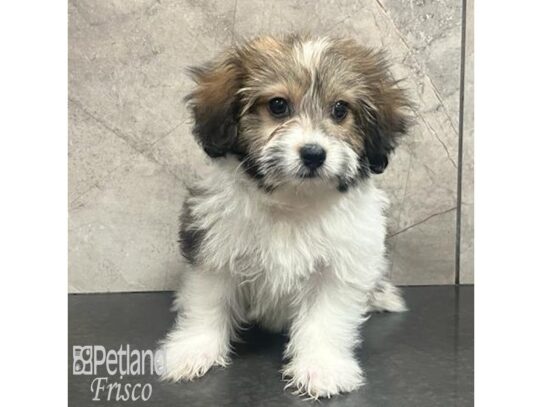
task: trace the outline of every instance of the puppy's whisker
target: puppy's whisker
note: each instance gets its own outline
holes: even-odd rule
[[[238,170],[242,169],[247,162],[253,161],[256,159],[253,157],[253,153],[249,152],[244,156],[240,162],[236,167],[234,171],[233,175],[235,179],[238,179],[240,171]]]

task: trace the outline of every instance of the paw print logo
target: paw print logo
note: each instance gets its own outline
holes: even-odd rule
[[[73,375],[92,375],[92,346],[73,346]]]

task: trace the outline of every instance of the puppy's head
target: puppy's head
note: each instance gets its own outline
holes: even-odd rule
[[[395,147],[399,136],[407,131],[408,100],[389,73],[383,53],[362,47],[352,40],[291,36],[285,38],[261,37],[230,50],[208,65],[190,70],[198,87],[187,98],[195,119],[194,134],[206,153],[213,158],[233,154],[239,157],[245,171],[266,189],[271,190],[287,184],[332,184],[342,191],[373,173],[382,173],[387,166],[389,156]]]

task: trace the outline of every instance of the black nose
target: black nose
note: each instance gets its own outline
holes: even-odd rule
[[[313,170],[321,166],[324,162],[326,158],[326,153],[324,149],[320,145],[316,144],[305,144],[300,150],[300,155],[303,162],[309,169]]]

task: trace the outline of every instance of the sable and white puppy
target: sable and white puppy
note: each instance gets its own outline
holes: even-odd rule
[[[386,280],[385,220],[386,196],[372,183],[371,174],[384,172],[398,137],[407,130],[408,99],[390,74],[383,53],[362,47],[350,39],[315,38],[306,36],[290,36],[285,38],[261,37],[231,49],[209,64],[192,70],[197,87],[187,98],[195,120],[194,135],[213,162],[212,173],[188,192],[181,219],[180,244],[189,266],[176,300],[179,315],[175,326],[162,344],[166,362],[164,378],[175,381],[190,380],[203,375],[214,365],[227,366],[231,344],[240,325],[253,322],[274,331],[287,331],[289,335],[283,375],[297,392],[315,398],[351,391],[363,384],[363,373],[354,355],[359,329],[366,313],[372,310],[403,311],[405,307],[399,291]]]

